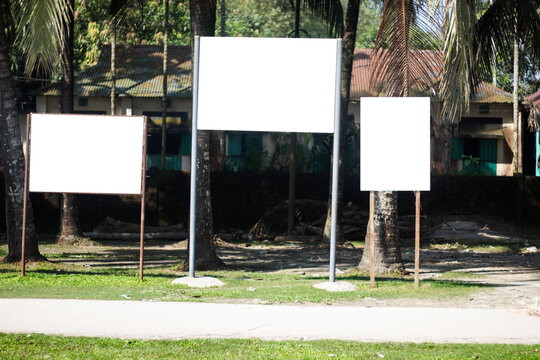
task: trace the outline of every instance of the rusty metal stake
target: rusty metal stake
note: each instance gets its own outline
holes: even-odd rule
[[[375,287],[375,264],[374,266],[375,259],[374,236],[375,227],[374,224],[374,193],[372,190],[370,193],[370,208],[369,223],[370,231],[369,229],[370,234],[369,239],[370,243],[370,286],[373,290]]]
[[[420,200],[420,190],[415,192],[416,203],[415,228],[415,288],[419,288],[419,273],[420,251],[420,209],[421,205]]]
[[[31,116],[30,114],[27,115],[26,134],[26,145],[25,168],[24,190],[23,199],[22,231],[21,246],[21,277],[25,277],[25,256],[26,234],[26,228],[27,208],[28,196],[29,176],[30,168],[29,170],[30,147],[30,143],[31,135],[30,137],[31,123]]]
[[[142,171],[141,172],[142,179],[141,186],[141,204],[140,243],[140,264],[139,276],[140,280],[143,280],[144,253],[144,237],[145,215],[145,194],[146,172],[146,151],[147,141],[146,136],[147,122],[147,118],[145,115],[144,120],[143,143]]]

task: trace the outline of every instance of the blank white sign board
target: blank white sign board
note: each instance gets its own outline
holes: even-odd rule
[[[360,161],[360,175],[361,190],[368,191],[430,191],[430,98],[394,98],[373,97],[360,99],[360,140],[361,144]]]
[[[294,132],[333,133],[336,89],[336,78],[340,73],[336,66],[338,53],[342,49],[337,39],[246,38],[226,38],[200,37],[198,105],[198,129],[207,130],[263,131]]]
[[[130,117],[60,114],[31,114],[31,122],[29,191],[35,192],[115,194],[142,194],[143,146],[145,132],[144,117]]]

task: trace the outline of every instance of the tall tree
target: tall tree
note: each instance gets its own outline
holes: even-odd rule
[[[74,0],[67,0],[69,5],[66,7],[67,11],[63,20],[63,41],[61,41],[61,65],[60,63],[62,77],[60,86],[61,90],[60,103],[60,109],[61,113],[74,113],[74,50],[73,46],[74,36],[74,8],[75,4]],[[73,239],[81,236],[77,199],[76,194],[62,194],[60,226],[60,231],[58,237],[58,242],[71,242]]]
[[[310,12],[324,20],[327,24],[330,36],[341,36],[343,33],[343,12],[340,0],[296,0],[294,7],[295,16],[294,21],[294,29],[292,33],[295,38],[300,38],[302,29],[300,24],[301,14],[301,10],[302,6]],[[292,232],[295,220],[295,211],[296,183],[297,163],[296,159],[297,145],[297,133],[290,133],[290,153],[289,178],[288,222],[287,229],[288,236],[292,235]]]
[[[345,175],[344,166],[346,135],[347,130],[348,106],[350,98],[350,92],[353,62],[354,62],[354,51],[356,42],[360,8],[360,0],[349,0],[347,7],[342,47],[341,89],[340,92],[340,137],[341,141],[340,145],[340,159],[332,159],[332,161],[338,161],[338,206],[343,203],[343,198],[344,176]],[[326,241],[330,241],[331,219],[331,205],[332,189],[333,183],[329,188],[328,205],[327,214],[324,231],[324,237]],[[338,209],[338,234],[341,234],[340,217],[341,211]]]
[[[62,38],[61,26],[66,4],[62,1],[18,1],[0,0],[0,162],[3,167],[6,199],[6,219],[8,242],[8,254],[4,259],[7,263],[21,260],[22,216],[24,200],[24,155],[17,113],[15,91],[11,71],[12,67],[11,54],[15,41],[20,52],[26,59],[26,72],[31,73],[39,62],[44,68],[51,67],[57,57],[57,44]],[[46,260],[39,252],[34,223],[31,202],[29,200],[27,206],[26,252],[26,258],[33,261]]]
[[[161,159],[161,169],[165,171],[166,163],[166,130],[167,126],[166,122],[167,118],[167,106],[168,74],[168,43],[169,21],[169,0],[163,0],[164,11],[163,24],[163,70],[162,93],[162,116]]]
[[[432,49],[437,47],[437,34],[427,22],[426,14],[419,14],[422,9],[417,7],[412,0],[385,0],[383,7],[383,16],[371,64],[372,75],[371,80],[372,87],[378,87],[385,96],[404,97],[416,95],[428,88],[433,88],[435,79],[433,75],[440,61],[437,57],[438,52],[421,52],[417,49]],[[376,191],[375,196],[374,231],[375,262],[374,266],[376,272],[382,273],[396,270],[400,271],[404,270],[399,241],[397,192],[387,191]],[[366,245],[358,268],[365,270],[370,269],[370,245],[369,238],[371,230],[369,225],[366,232]]]
[[[382,84],[384,93],[391,96],[409,96],[411,91],[427,90],[431,96],[435,91],[443,105],[437,121],[445,126],[453,121],[457,123],[463,111],[467,111],[477,81],[491,78],[492,57],[498,53],[506,58],[512,59],[513,46],[516,33],[523,48],[537,65],[540,58],[540,21],[538,16],[539,0],[495,0],[478,20],[478,2],[471,0],[462,1],[458,0],[384,0],[383,19],[378,35],[376,55],[373,64],[372,79],[373,83]],[[384,233],[386,223],[390,228],[390,234],[397,234],[391,239],[381,242],[379,230],[375,229],[376,245],[376,253],[380,255],[375,264],[379,271],[390,271],[392,267],[403,268],[398,258],[385,264],[383,255],[399,252],[397,225],[396,218],[392,216],[389,222],[381,217],[394,211],[397,217],[397,202],[390,202],[381,202],[376,208],[375,226],[378,222],[383,226],[380,230]],[[436,32],[440,32],[442,41],[441,51],[414,53],[414,48],[437,49]],[[365,268],[369,263],[369,259],[362,258],[361,267]],[[435,68],[442,63],[442,72]],[[438,83],[433,83],[433,79],[439,79]],[[428,54],[434,58],[427,59]],[[391,204],[386,207],[381,204]]]
[[[196,193],[198,205],[196,211],[196,240],[195,248],[196,258],[196,268],[201,269],[213,268],[223,264],[222,260],[218,258],[215,248],[213,227],[212,208],[210,190],[210,131],[205,130],[198,133],[197,182],[197,189]],[[215,36],[216,11],[216,0],[190,0],[191,36]],[[183,265],[187,268],[189,259],[187,258]]]

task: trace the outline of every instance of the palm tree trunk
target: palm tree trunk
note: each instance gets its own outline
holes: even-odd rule
[[[513,123],[513,173],[515,174],[519,173],[519,143],[518,145],[519,137],[518,135],[519,129],[518,130],[519,123],[518,119],[519,115],[518,91],[519,87],[519,47],[517,29],[517,16],[516,18],[516,32],[515,32],[513,48],[514,50],[513,55]]]
[[[376,273],[387,273],[395,271],[404,271],[404,265],[401,256],[401,252],[399,240],[398,215],[397,207],[398,193],[393,191],[375,191],[374,235],[375,255],[374,265]],[[369,271],[370,267],[370,250],[371,250],[369,238],[370,234],[370,227],[368,226],[365,239],[365,244],[363,255],[360,263],[358,267],[360,270]]]
[[[116,115],[116,24],[114,18],[111,22],[111,28],[112,32],[111,37],[111,96],[110,94],[111,115]]]
[[[288,236],[291,236],[295,221],[295,204],[296,176],[297,172],[296,163],[296,157],[297,137],[297,133],[290,133],[290,151],[289,174],[289,186],[288,209],[288,217],[287,232]],[[300,35],[300,0],[296,0],[295,9],[295,20],[294,37],[299,39]]]
[[[167,109],[168,69],[168,36],[169,8],[169,0],[164,0],[164,5],[165,11],[163,27],[164,27],[163,50],[163,71],[162,94],[162,121],[161,144],[161,170],[165,170],[166,156],[166,129]]]
[[[74,73],[73,64],[74,54],[73,47],[74,25],[73,11],[74,7],[74,0],[70,0],[72,10],[67,14],[67,18],[64,24],[64,31],[65,41],[62,45],[61,64],[62,79],[61,80],[61,90],[60,109],[62,113],[73,113],[74,109]],[[70,241],[73,237],[77,237],[81,236],[81,232],[79,224],[78,208],[76,196],[73,194],[62,194],[60,230],[58,241],[61,242]]]
[[[223,37],[227,36],[226,31],[226,21],[227,15],[226,4],[226,0],[220,0],[220,36]]]
[[[196,249],[196,269],[203,269],[214,268],[223,264],[222,260],[218,258],[215,250],[211,201],[210,186],[210,131],[200,131],[198,132],[197,185],[197,200]],[[192,0],[189,4],[190,8],[191,32],[192,36],[214,36],[216,16],[216,5],[214,1],[200,0]],[[189,260],[187,256],[183,266],[187,266]]]
[[[344,176],[344,163],[346,136],[346,132],[349,124],[347,124],[348,107],[350,96],[351,79],[357,28],[359,14],[360,0],[350,0],[348,4],[346,13],[344,33],[342,47],[341,91],[340,124],[340,156],[338,170],[338,207],[342,202],[343,198]],[[329,190],[327,215],[323,237],[323,241],[330,241],[332,184],[330,184]],[[341,238],[341,222],[340,217],[341,209],[338,209],[338,242]]]
[[[12,79],[9,51],[10,44],[5,31],[0,31],[0,163],[3,167],[3,171],[5,187],[5,203],[8,246],[8,254],[2,261],[9,262],[21,261],[22,218],[24,191],[24,180],[25,176],[24,163],[25,162],[16,106],[14,85]],[[34,223],[31,203],[29,200],[27,205],[26,240],[25,253],[27,259],[33,261],[47,260],[39,252]],[[9,10],[9,0],[0,0],[0,12],[5,15]],[[0,15],[0,29],[6,29],[7,25],[4,21],[7,17]]]

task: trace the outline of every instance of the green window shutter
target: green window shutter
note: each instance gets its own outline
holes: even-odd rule
[[[180,155],[190,155],[191,153],[191,134],[183,134],[182,133],[181,138]]]
[[[497,139],[480,139],[480,165],[481,173],[487,175],[496,175],[497,161]]]
[[[452,160],[461,160],[463,156],[463,139],[459,138],[453,138],[452,141]]]
[[[246,134],[245,137],[246,151],[246,155],[252,153],[258,153],[262,152],[262,134]]]
[[[495,162],[496,164],[497,160],[497,140],[495,139],[480,139],[480,161]]]
[[[227,155],[230,156],[241,156],[242,154],[242,135],[240,134],[228,134],[228,148],[227,146],[228,151]]]

